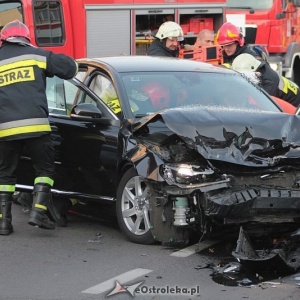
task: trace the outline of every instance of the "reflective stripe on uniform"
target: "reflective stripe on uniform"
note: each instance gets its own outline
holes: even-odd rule
[[[120,103],[118,99],[112,99],[114,100],[109,100],[107,103],[108,107],[116,114],[120,112],[121,112],[121,110]]]
[[[35,65],[41,69],[46,69],[47,65],[46,61],[46,57],[38,55],[22,55],[1,61],[0,66],[0,87],[20,82],[33,81],[35,80],[34,67]]]
[[[46,69],[47,64],[46,63],[46,57],[38,55],[32,55],[28,54],[30,55],[22,55],[18,56],[8,59],[2,60],[0,63],[0,72],[3,72],[12,69],[23,67],[33,66],[37,66],[42,69]]]
[[[289,90],[290,91],[293,92],[296,96],[298,92],[298,87],[293,82],[288,79],[284,77],[281,77],[283,82],[283,86],[281,88],[281,84],[279,88],[285,93],[287,94]]]
[[[49,132],[51,131],[51,127],[50,127],[48,118],[32,118],[34,119],[29,119],[12,121],[0,124],[0,138],[15,135],[28,133],[39,132]]]
[[[32,118],[30,119],[26,119],[13,121],[2,123],[0,123],[0,130],[9,129],[19,127],[21,127],[33,125],[49,125],[49,121],[48,118]]]
[[[3,192],[15,192],[15,185],[0,185],[0,191]]]
[[[43,209],[43,210],[47,210],[47,207],[43,205],[37,203],[33,206],[36,208]]]
[[[35,126],[30,126],[15,128],[11,129],[3,130],[0,131],[0,138],[16,135],[21,134],[39,132],[50,132],[51,130],[51,129],[50,125],[39,125]]]
[[[54,180],[49,177],[36,177],[34,183],[35,184],[40,184],[38,183],[46,184],[50,185],[52,187],[54,183]]]

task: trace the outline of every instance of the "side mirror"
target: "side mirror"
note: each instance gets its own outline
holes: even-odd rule
[[[88,120],[98,119],[102,118],[102,113],[99,108],[92,104],[88,103],[83,103],[81,104],[75,105],[72,109],[70,115],[71,118],[81,119]]]

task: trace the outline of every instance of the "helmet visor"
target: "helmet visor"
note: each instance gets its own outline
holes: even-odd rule
[[[184,40],[184,37],[183,36],[180,36],[176,37],[169,37],[167,38],[173,41],[178,41],[179,42]]]

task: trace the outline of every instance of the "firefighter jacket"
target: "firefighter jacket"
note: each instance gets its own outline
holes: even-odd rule
[[[155,56],[174,57],[178,57],[179,53],[179,50],[171,50],[164,46],[165,42],[164,40],[155,39],[150,45],[147,51],[147,55],[151,56]]]
[[[267,62],[262,62],[257,70],[260,74],[260,86],[267,92],[272,96],[274,96],[284,100],[290,103],[296,107],[300,104],[300,95],[298,86],[294,83],[286,78],[277,74],[277,72],[273,70]]]
[[[258,56],[256,52],[254,52],[251,48],[246,45],[242,46],[243,47],[238,46],[236,51],[233,55],[229,56],[228,56],[224,50],[222,51],[223,56],[224,64],[228,64],[231,65],[233,61],[237,56],[241,54],[246,53],[253,55],[255,57],[257,57]]]
[[[46,95],[45,91],[46,87],[46,77],[50,77],[57,76],[63,79],[70,79],[76,75],[77,71],[77,63],[71,58],[63,54],[57,54],[29,45],[14,43],[4,42],[0,49],[0,140],[13,140],[40,136],[51,131],[48,116],[48,108]]]

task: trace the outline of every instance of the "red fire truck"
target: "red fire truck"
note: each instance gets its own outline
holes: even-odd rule
[[[246,1],[236,0],[227,0],[226,15],[226,19],[231,22],[240,27],[248,44],[258,44],[266,46],[270,56],[270,62],[273,68],[286,77],[292,80],[300,86],[300,0],[250,0]]]
[[[26,24],[30,30],[33,44],[57,52],[61,52],[71,55],[75,58],[125,54],[130,55],[145,54],[149,36],[166,20],[172,20],[181,24],[188,43],[194,43],[197,33],[203,28],[208,28],[217,31],[225,20],[225,0],[101,0],[47,0],[43,1],[31,0],[0,0],[0,25],[4,26],[7,22],[18,19]]]

